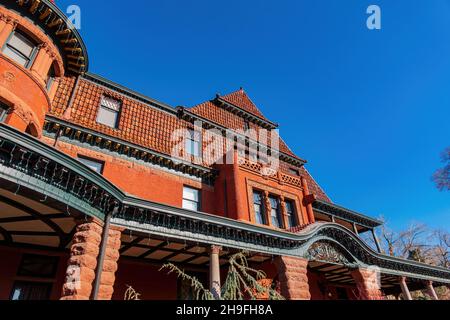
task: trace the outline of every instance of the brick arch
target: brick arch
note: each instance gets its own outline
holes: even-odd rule
[[[42,130],[40,130],[40,122],[38,118],[31,107],[26,103],[14,94],[5,88],[0,85],[0,97],[2,101],[10,107],[7,118],[6,123],[17,127],[11,123],[11,117],[15,116],[22,120],[25,126],[24,128],[17,128],[25,131],[28,127],[34,132],[33,137],[41,138],[42,134]]]

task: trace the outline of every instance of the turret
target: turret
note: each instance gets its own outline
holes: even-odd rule
[[[39,138],[42,133],[45,115],[50,109],[61,78],[67,76],[82,74],[87,71],[88,59],[85,47],[79,34],[66,17],[55,5],[53,1],[43,0],[3,0],[0,6],[0,121]]]

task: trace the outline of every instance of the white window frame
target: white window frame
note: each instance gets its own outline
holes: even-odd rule
[[[182,205],[183,209],[194,211],[201,211],[201,194],[200,190],[192,187],[187,186],[183,186],[183,190]],[[190,193],[194,193],[194,198],[193,196],[192,198]]]
[[[99,108],[98,109],[97,120],[96,118],[97,123],[116,129],[118,128],[118,126],[122,105],[121,101],[107,96],[102,96],[102,97]],[[105,120],[102,116],[106,116],[109,111],[110,114],[114,113],[115,115],[114,123],[111,123]]]
[[[186,141],[185,145],[186,153],[189,155],[196,157],[200,157],[202,152],[202,148],[201,133],[195,130],[191,129],[187,129]]]

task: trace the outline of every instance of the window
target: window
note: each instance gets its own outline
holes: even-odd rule
[[[9,57],[18,63],[28,69],[31,65],[36,51],[36,44],[31,40],[23,34],[17,31],[14,31],[9,38],[3,49],[3,54]]]
[[[250,147],[249,148],[249,159],[248,157],[249,161],[255,162],[258,162],[258,150],[256,148]]]
[[[59,257],[44,256],[28,254],[25,254],[22,259],[17,275],[20,277],[34,278],[39,279],[39,282],[29,281],[15,281],[11,294],[11,300],[48,300],[50,297],[52,286],[52,282],[42,282],[42,279],[54,280],[59,262]]]
[[[48,75],[47,73],[46,86],[48,92],[50,90],[55,79],[55,69],[53,65],[52,65],[49,70]]]
[[[104,96],[101,101],[97,118],[97,122],[108,126],[113,128],[117,128],[120,110],[121,108],[121,102],[112,98]]]
[[[289,174],[296,176],[300,176],[300,173],[298,169],[290,168],[289,170]]]
[[[30,277],[41,278],[52,278],[56,275],[56,270],[59,259],[58,257],[42,256],[39,255],[25,254],[22,259],[21,264],[18,271],[18,276]]]
[[[104,163],[100,161],[81,156],[78,156],[78,161],[79,161],[94,171],[100,174],[102,174],[103,173]]]
[[[0,122],[3,122],[6,118],[9,108],[8,106],[0,102]]]
[[[250,130],[250,122],[247,120],[245,120],[244,125],[244,131],[246,131]]]
[[[14,283],[13,290],[11,296],[11,300],[18,301],[18,300],[23,301],[30,300],[34,301],[43,300],[49,300],[52,288],[52,284],[50,283],[26,282],[24,281],[18,281]]]
[[[269,199],[271,206],[271,217],[272,225],[279,228],[282,228],[282,225],[280,217],[280,206],[279,199],[275,197],[271,196],[270,195]]]
[[[201,146],[201,134],[189,128],[188,133],[186,139],[186,153],[195,157],[199,157],[200,156]]]
[[[192,188],[188,187],[184,187],[183,192],[183,200],[182,207],[185,209],[195,211],[199,211],[201,210],[200,205],[200,194],[199,190]]]
[[[263,196],[261,192],[254,192],[253,196],[254,200],[254,205],[255,217],[256,223],[261,224],[266,224],[265,213],[263,202]]]
[[[287,200],[285,203],[287,218],[288,224],[287,228],[291,228],[297,226],[297,221],[296,217],[295,204],[293,201]]]

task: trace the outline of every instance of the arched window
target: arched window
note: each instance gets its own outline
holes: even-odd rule
[[[7,56],[26,68],[31,67],[37,50],[37,46],[35,42],[28,37],[23,33],[17,30],[12,32],[9,38],[5,44],[3,48],[3,54]]]
[[[55,72],[55,68],[53,64],[52,64],[47,75],[46,84],[47,91],[51,91],[50,90],[54,82],[56,76]]]
[[[1,102],[0,103],[0,122],[1,122],[5,121],[9,108],[7,105]]]

